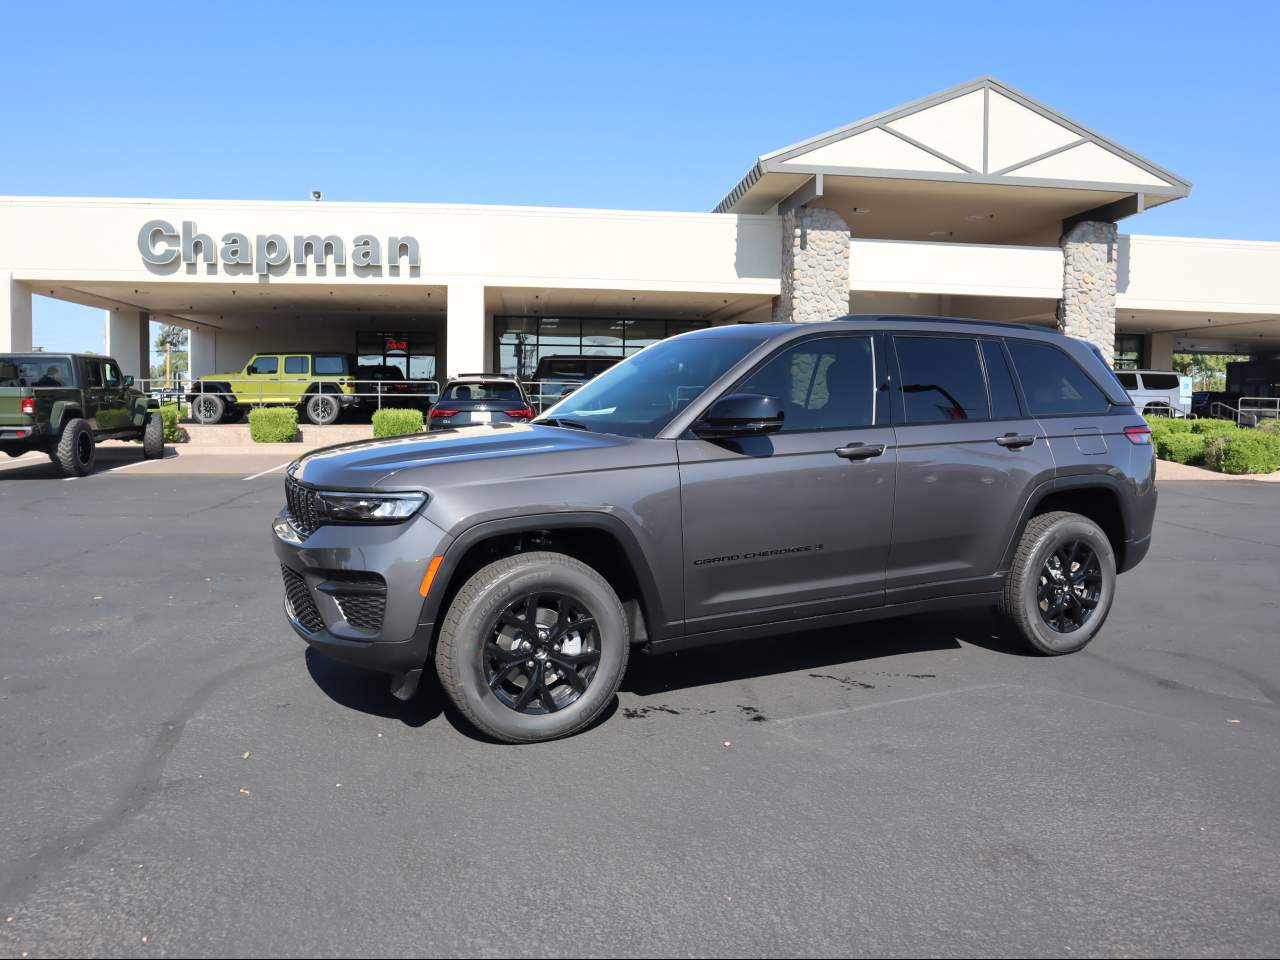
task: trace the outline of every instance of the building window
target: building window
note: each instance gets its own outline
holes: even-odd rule
[[[1141,369],[1145,362],[1144,352],[1145,342],[1145,336],[1138,334],[1116,334],[1114,341],[1114,358],[1113,365],[1116,370],[1126,370]]]
[[[357,332],[358,365],[362,367],[387,367],[392,369],[382,371],[384,379],[395,380],[434,380],[436,376],[436,348],[434,334],[418,331],[409,333]]]
[[[645,319],[550,318],[496,316],[493,323],[494,337],[493,354],[498,372],[524,380],[532,380],[540,359],[559,356],[602,356],[622,358],[670,336],[709,326],[707,321],[676,321]]]

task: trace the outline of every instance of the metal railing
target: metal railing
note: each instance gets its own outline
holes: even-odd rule
[[[1240,426],[1256,427],[1262,419],[1280,419],[1280,397],[1242,397],[1237,401],[1238,405],[1234,407],[1222,401],[1213,401],[1209,407],[1211,415],[1218,418],[1234,420]]]
[[[328,380],[309,377],[285,377],[268,379],[220,378],[216,384],[199,381],[158,378],[137,378],[133,387],[161,402],[185,403],[191,394],[208,393],[224,396],[229,392],[235,396],[237,405],[301,405],[312,395],[306,392],[308,386],[316,383],[331,384],[341,390],[341,396],[358,399],[363,407],[370,400],[373,407],[395,406],[397,401],[423,405],[434,403],[440,392],[440,383],[434,380],[360,380],[357,376]],[[329,390],[330,395],[339,395],[338,390]],[[293,390],[285,385],[297,385]],[[346,388],[356,386],[354,391]]]

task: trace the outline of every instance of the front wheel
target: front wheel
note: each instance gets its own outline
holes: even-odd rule
[[[610,584],[592,568],[567,555],[551,552],[533,552],[493,562],[472,576],[454,598],[441,629],[434,662],[443,688],[464,716],[483,733],[507,743],[535,742],[566,736],[583,730],[605,710],[618,690],[628,658],[631,632],[620,601]]]
[[[216,424],[221,421],[226,411],[226,404],[223,398],[216,394],[202,394],[196,396],[191,405],[191,412],[194,419],[201,424]]]
[[[1107,536],[1095,522],[1079,514],[1057,511],[1033,516],[1023,533],[1005,586],[999,610],[1016,627],[1023,641],[1034,651],[1046,655],[1060,655],[1081,650],[1097,635],[1109,612],[1115,595],[1116,567],[1114,551]]]
[[[147,414],[143,435],[143,454],[145,459],[158,459],[164,456],[164,436],[163,417],[160,413]]]
[[[320,426],[330,425],[337,420],[340,412],[338,400],[331,394],[317,393],[307,399],[305,406],[305,411],[307,418],[312,424]]]

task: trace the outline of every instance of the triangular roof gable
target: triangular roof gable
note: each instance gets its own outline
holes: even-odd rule
[[[1186,196],[1192,184],[992,77],[984,77],[763,156],[752,173],[805,172],[838,175],[914,178],[1047,186],[1140,193],[1170,198]]]

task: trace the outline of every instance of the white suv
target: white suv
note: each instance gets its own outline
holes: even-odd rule
[[[1192,378],[1172,371],[1137,370],[1116,370],[1116,375],[1134,403],[1135,408],[1145,416],[1166,416],[1185,417],[1190,413],[1192,398]]]

